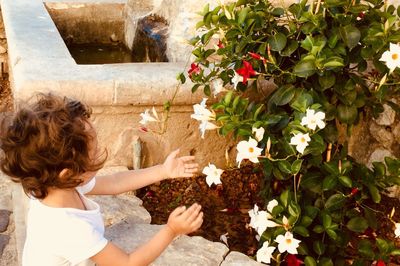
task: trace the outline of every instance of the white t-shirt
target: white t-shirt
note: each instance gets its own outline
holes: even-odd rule
[[[89,182],[83,186],[75,188],[77,189],[87,210],[83,210],[72,208],[56,208],[47,206],[35,199],[31,199],[27,220],[27,236],[23,253],[22,266],[61,266],[84,265],[93,265],[89,259],[103,249],[106,245],[108,241],[104,238],[104,225],[99,206],[100,205],[82,195],[92,190],[95,184],[95,177]]]

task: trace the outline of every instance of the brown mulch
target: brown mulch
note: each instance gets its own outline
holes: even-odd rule
[[[138,191],[137,196],[143,200],[143,205],[151,214],[153,224],[163,224],[167,222],[168,217],[172,210],[181,205],[190,205],[196,202],[202,205],[202,209],[204,213],[204,221],[202,227],[198,231],[192,234],[201,236],[212,241],[220,241],[221,234],[227,236],[228,245],[230,250],[238,251],[246,254],[250,256],[254,256],[258,248],[258,242],[255,237],[255,232],[248,225],[250,218],[247,211],[252,208],[256,202],[259,206],[263,206],[259,193],[261,187],[262,173],[249,164],[239,169],[229,170],[224,171],[221,177],[222,185],[213,185],[210,187],[206,184],[204,175],[189,179],[165,180],[157,184],[142,189]],[[381,204],[374,204],[370,207],[378,211],[377,218],[378,226],[376,231],[372,235],[393,241],[400,249],[400,239],[394,237],[394,226],[388,217],[393,208],[397,209],[392,220],[400,222],[400,200],[383,196]],[[392,258],[392,265],[400,265],[400,258]]]

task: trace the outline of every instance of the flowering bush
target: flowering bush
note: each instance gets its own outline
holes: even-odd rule
[[[196,58],[188,71],[188,75],[181,73],[178,78],[184,83],[187,76],[193,83],[192,92],[202,89],[207,96],[216,95],[215,103],[207,107],[205,98],[201,103],[194,106],[193,118],[201,121],[200,128],[203,138],[208,130],[218,130],[221,135],[233,134],[242,139],[237,146],[238,153],[236,160],[239,166],[244,159],[260,164],[265,175],[263,195],[265,199],[265,206],[255,206],[249,213],[251,220],[250,224],[260,235],[260,247],[256,256],[258,261],[279,264],[284,261],[290,265],[298,265],[303,262],[307,265],[369,265],[374,261],[381,263],[390,261],[392,257],[400,255],[400,251],[391,242],[379,237],[375,238],[367,232],[377,229],[376,211],[367,204],[381,202],[381,193],[388,187],[400,183],[400,160],[386,158],[384,162],[375,162],[371,168],[357,162],[348,155],[346,137],[351,135],[352,127],[364,116],[378,116],[383,110],[384,102],[396,110],[400,109],[391,99],[399,90],[400,42],[399,19],[400,10],[381,0],[328,0],[309,3],[305,0],[291,5],[287,8],[273,6],[266,0],[239,0],[233,3],[219,5],[211,9],[207,5],[202,12],[203,19],[196,25],[202,32],[190,41],[194,47],[193,54]],[[210,165],[204,172],[208,177],[208,184],[218,183],[221,171]],[[272,80],[277,88],[269,95],[263,95],[262,85],[264,80]],[[247,91],[258,92],[257,101],[251,101],[246,97]],[[393,233],[399,236],[399,225],[393,221]]]

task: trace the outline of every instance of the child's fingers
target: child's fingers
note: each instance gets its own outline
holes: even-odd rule
[[[197,163],[187,163],[185,164],[184,165],[185,169],[195,169],[196,167],[196,170],[199,166],[199,164]]]
[[[196,203],[195,203],[187,209],[183,214],[182,212],[182,218],[185,220],[187,220],[197,208],[198,204]]]
[[[183,156],[179,158],[184,162],[192,161],[195,160],[195,156]]]
[[[201,226],[203,222],[203,212],[200,212],[198,216],[196,218],[191,224],[191,227],[194,228],[194,231],[198,230]]]
[[[178,207],[171,212],[170,216],[171,216],[175,217],[180,215],[186,211],[186,207],[185,206],[182,206]]]
[[[195,209],[187,219],[187,222],[190,224],[194,222],[192,221],[195,221],[199,215],[201,209],[201,205],[197,205],[196,209]]]

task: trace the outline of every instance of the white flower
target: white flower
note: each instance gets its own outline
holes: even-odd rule
[[[265,132],[265,129],[262,127],[258,128],[258,129],[253,127],[252,129],[252,133],[255,134],[255,138],[259,143],[262,140]]]
[[[302,118],[301,125],[306,125],[309,129],[314,130],[315,130],[318,125],[318,128],[323,129],[325,126],[325,122],[323,121],[325,118],[325,113],[323,112],[315,112],[315,110],[311,109],[307,109],[306,112],[306,116]]]
[[[267,203],[267,208],[268,212],[272,213],[274,207],[277,206],[278,206],[278,201],[274,199],[274,200],[269,201],[268,205]]]
[[[307,134],[299,133],[297,134],[291,138],[290,143],[291,145],[295,145],[297,151],[303,154],[306,147],[310,144],[307,143],[311,140],[308,133]]]
[[[221,184],[221,180],[220,179],[221,175],[223,172],[223,170],[216,168],[217,167],[213,164],[208,163],[210,164],[204,168],[202,172],[202,173],[206,175],[206,182],[210,187],[213,183],[216,184]]]
[[[274,221],[270,220],[272,217],[268,212],[264,211],[259,211],[257,205],[255,205],[253,209],[248,212],[249,215],[251,219],[249,225],[257,231],[258,235],[260,235],[261,236],[264,231],[268,228],[280,226],[276,223]]]
[[[149,122],[155,122],[159,121],[157,114],[154,108],[153,106],[153,114],[156,116],[154,117],[149,114],[149,109],[146,109],[145,112],[140,114],[140,115],[142,118],[142,120],[138,122],[141,123],[139,124],[145,125]]]
[[[282,221],[283,226],[287,231],[289,229],[290,225],[288,220],[286,216],[283,216]]]
[[[201,134],[201,138],[205,139],[204,138],[205,132],[207,130],[213,130],[219,128],[218,126],[206,120],[202,120],[199,126],[199,127]]]
[[[278,243],[278,249],[280,253],[282,253],[286,251],[291,254],[296,255],[294,254],[298,254],[297,249],[301,241],[294,238],[293,239],[293,234],[290,232],[286,232],[284,236],[283,235],[279,235],[276,239],[275,241]]]
[[[212,84],[214,96],[215,96],[220,93],[226,90],[224,89],[223,85],[223,81],[220,79],[214,79],[216,80],[212,81]]]
[[[256,140],[250,137],[248,141],[241,141],[238,143],[237,148],[238,152],[236,160],[238,163],[239,168],[240,164],[243,159],[248,159],[252,162],[254,163],[258,163],[259,161],[257,157],[261,155],[262,149],[257,147],[257,143],[258,144]]]
[[[257,252],[256,257],[257,255],[257,261],[259,262],[268,263],[268,265],[271,261],[271,258],[273,253],[275,249],[276,248],[272,246],[268,246],[270,242],[266,241],[263,244],[262,248],[260,248]]]
[[[385,62],[390,71],[390,73],[394,71],[394,69],[400,66],[400,46],[396,44],[390,43],[389,51],[385,51],[382,55],[380,59],[380,61],[381,61]]]
[[[243,77],[236,73],[236,70],[235,73],[232,79],[231,80],[232,84],[233,82],[233,88],[236,89],[237,85],[239,82],[243,82]]]
[[[396,228],[394,232],[395,233],[395,237],[398,238],[400,237],[400,223],[395,223],[395,228]]]
[[[206,108],[206,104],[207,98],[203,98],[202,102],[199,104],[197,104],[193,105],[194,112],[195,113],[191,115],[191,118],[195,119],[199,121],[206,121],[215,120],[215,116],[211,111]]]

